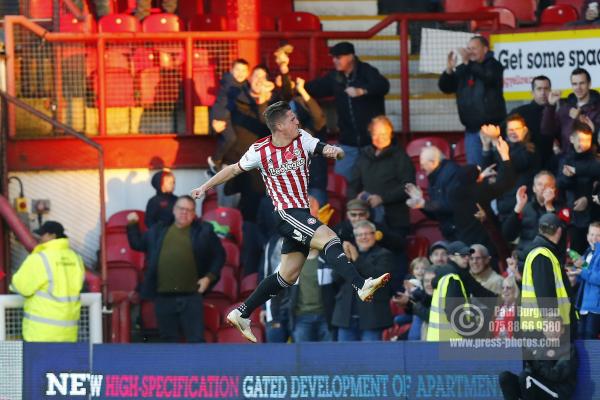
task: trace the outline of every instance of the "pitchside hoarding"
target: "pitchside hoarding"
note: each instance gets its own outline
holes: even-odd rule
[[[558,89],[566,92],[571,90],[570,79],[570,74],[573,69],[581,67],[589,71],[592,77],[592,85],[597,87],[600,82],[600,29],[583,29],[575,30],[491,35],[490,41],[496,57],[504,67],[504,95],[507,100],[531,100],[531,90],[530,83],[532,78],[538,75],[546,75],[551,79],[553,89]]]

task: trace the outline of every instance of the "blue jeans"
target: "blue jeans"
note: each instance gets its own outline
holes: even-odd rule
[[[269,343],[286,343],[290,335],[288,327],[287,321],[280,322],[278,321],[267,322],[265,329],[266,341]]]
[[[419,317],[415,315],[413,318],[411,326],[408,333],[408,340],[421,340],[421,330],[423,322]]]
[[[594,339],[598,339],[598,335],[600,334],[600,314],[598,314],[589,312],[580,316],[579,329],[579,333],[580,339],[587,339],[585,340]]]
[[[180,338],[181,333],[188,343],[195,343],[204,342],[203,298],[199,293],[193,294],[169,295],[163,295],[159,294],[154,301],[155,311],[160,337],[163,342],[178,342]]]
[[[483,161],[482,149],[482,145],[479,133],[481,132],[477,131],[473,132],[467,131],[465,133],[465,145],[466,159],[468,164],[472,164],[481,165]]]
[[[348,182],[351,177],[353,169],[355,165],[359,155],[359,147],[343,145],[339,145],[345,151],[345,157],[341,160],[337,160],[335,163],[334,172],[345,177]]]
[[[296,343],[303,342],[308,342],[331,341],[332,337],[331,333],[324,315],[320,314],[305,314],[296,316],[295,324],[293,332],[293,338]]]
[[[348,328],[338,328],[338,341],[342,342],[347,341],[381,341],[382,333],[383,329],[363,330],[359,330],[359,318],[351,318],[350,327]]]

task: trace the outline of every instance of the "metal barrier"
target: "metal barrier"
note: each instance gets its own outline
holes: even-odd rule
[[[326,69],[330,69],[326,48],[336,40],[354,40],[357,45],[357,53],[366,61],[373,63],[389,76],[399,91],[387,97],[390,108],[401,120],[402,132],[407,133],[411,131],[410,109],[428,109],[431,104],[418,97],[419,91],[431,84],[436,77],[418,74],[416,58],[411,56],[419,47],[419,36],[423,26],[442,26],[469,32],[469,21],[491,21],[492,28],[497,26],[498,15],[494,13],[449,13],[443,14],[398,14],[390,15],[367,31],[331,32],[190,32],[146,33],[84,33],[86,29],[78,18],[61,22],[67,25],[60,33],[49,32],[22,16],[5,17],[6,34],[8,93],[22,99],[48,115],[88,135],[126,135],[144,133],[208,134],[208,108],[214,102],[218,78],[244,50],[244,43],[257,42],[260,49],[258,59],[269,62],[274,49],[283,41],[297,43],[297,52],[291,56],[292,74],[313,78]],[[11,108],[10,117],[10,132],[12,137],[26,135],[33,130],[43,135],[57,135],[50,126],[23,118]],[[400,37],[381,37],[381,33],[397,24]],[[372,58],[369,54],[375,46],[386,55]],[[438,118],[440,131],[446,125]],[[431,116],[440,114],[434,110]]]

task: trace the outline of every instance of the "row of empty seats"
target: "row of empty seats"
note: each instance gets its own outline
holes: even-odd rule
[[[443,9],[447,12],[478,12],[485,11],[496,12],[500,14],[500,24],[505,27],[515,28],[520,25],[532,25],[539,22],[542,25],[561,25],[579,19],[579,11],[583,3],[581,0],[556,0],[555,4],[543,10],[538,21],[538,0],[445,0]],[[476,29],[489,28],[489,23],[474,24]]]

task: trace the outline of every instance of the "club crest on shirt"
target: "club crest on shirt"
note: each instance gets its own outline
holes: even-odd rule
[[[309,225],[313,225],[316,224],[316,219],[311,217],[312,218],[308,218],[307,221],[307,222]]]
[[[285,160],[286,161],[290,161],[292,160],[294,156],[292,152],[288,150],[286,150],[283,155],[283,157]]]

